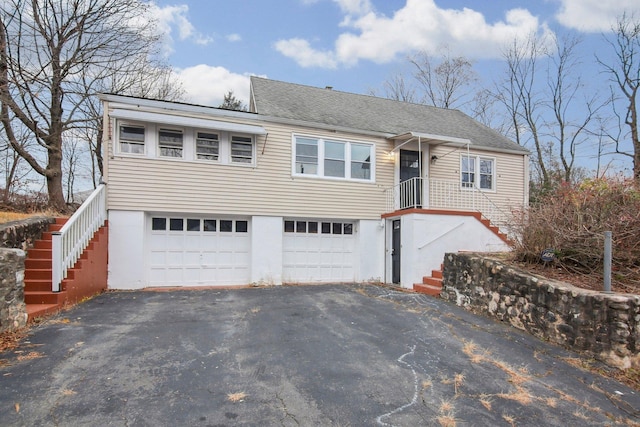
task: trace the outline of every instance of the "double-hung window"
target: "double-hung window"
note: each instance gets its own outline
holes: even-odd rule
[[[169,129],[159,129],[159,137],[158,144],[161,156],[166,157],[170,157],[181,158],[183,155],[183,135],[182,131]]]
[[[295,173],[300,174],[304,174],[317,175],[318,171],[318,140],[309,138],[298,137],[296,141]]]
[[[327,176],[345,178],[345,148],[346,144],[344,143],[332,141],[324,141],[324,175]]]
[[[363,144],[351,144],[351,178],[369,180],[371,179],[371,147]]]
[[[477,188],[483,190],[495,190],[495,159],[491,158],[476,156],[471,156],[463,155],[461,158],[461,184],[463,188]]]
[[[231,163],[252,164],[253,162],[253,141],[252,137],[247,136],[231,135]]]
[[[144,154],[145,134],[145,128],[141,126],[125,125],[120,125],[119,130],[119,140],[120,152],[134,154]]]
[[[375,150],[374,144],[370,144],[302,136],[294,136],[293,151],[293,175],[310,176],[365,181],[373,181],[373,161]]]
[[[196,151],[197,159],[216,161],[218,161],[219,157],[219,139],[218,134],[214,133],[206,132],[197,132],[196,139]]]

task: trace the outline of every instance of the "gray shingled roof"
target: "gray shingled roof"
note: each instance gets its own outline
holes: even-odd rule
[[[375,97],[266,79],[253,76],[251,80],[252,99],[255,104],[255,111],[260,115],[319,123],[339,127],[396,135],[412,132],[437,135],[471,140],[472,146],[528,153],[525,149],[499,133],[485,126],[458,110],[451,110]]]

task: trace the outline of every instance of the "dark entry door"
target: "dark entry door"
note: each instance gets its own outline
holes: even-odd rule
[[[419,153],[418,151],[400,150],[400,174],[399,172],[400,184],[413,178],[419,178],[421,175],[420,170]],[[421,184],[419,180],[413,180],[408,186],[404,186],[401,192],[400,197],[401,208],[418,207],[421,205]]]
[[[400,284],[400,263],[401,247],[400,230],[401,232],[400,224],[400,220],[393,220],[392,225],[392,283],[396,284]]]

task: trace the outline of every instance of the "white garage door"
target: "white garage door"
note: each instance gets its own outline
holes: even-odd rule
[[[148,241],[149,255],[149,282],[151,286],[192,286],[248,284],[250,280],[250,238],[249,221],[237,219],[203,218],[193,217],[153,215],[149,223],[149,237]]]
[[[283,252],[283,282],[355,282],[356,248],[355,228],[352,222],[334,221],[285,220],[284,225]]]

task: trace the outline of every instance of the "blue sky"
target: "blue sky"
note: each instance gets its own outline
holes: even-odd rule
[[[232,90],[240,98],[247,102],[250,74],[274,79],[364,94],[371,89],[380,89],[384,81],[394,74],[412,72],[405,58],[421,50],[436,55],[445,44],[454,55],[463,55],[473,60],[484,81],[489,82],[501,69],[500,53],[504,46],[515,37],[524,37],[531,32],[560,34],[571,33],[583,37],[582,49],[588,56],[603,48],[602,33],[609,30],[616,17],[625,10],[640,15],[640,0],[631,0],[382,0],[155,0],[153,8],[164,36],[166,59],[181,77],[187,92],[187,102],[218,106],[226,90]],[[586,75],[598,76],[598,70],[585,69]]]

